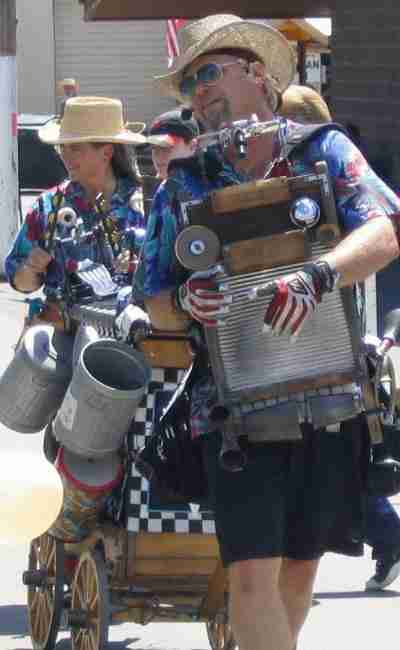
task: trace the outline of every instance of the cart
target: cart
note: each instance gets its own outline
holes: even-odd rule
[[[73,650],[103,650],[107,648],[108,631],[111,624],[131,621],[142,625],[155,621],[205,622],[211,647],[215,650],[232,650],[236,647],[227,618],[227,577],[220,560],[212,513],[197,506],[161,504],[159,495],[152,494],[152,486],[136,470],[132,461],[129,465],[123,489],[125,515],[122,527],[110,521],[102,523],[82,542],[70,544],[56,539],[46,532],[31,542],[28,568],[23,575],[23,582],[26,586],[30,633],[34,650],[54,650],[59,628],[70,629]],[[137,410],[128,440],[128,448],[140,448],[149,434],[160,403],[174,390],[188,362],[187,352],[179,340],[172,341],[169,335],[167,345],[162,337],[145,352],[152,363],[152,378],[144,398]]]

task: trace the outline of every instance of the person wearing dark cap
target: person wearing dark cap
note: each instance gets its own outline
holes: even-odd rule
[[[199,134],[199,128],[196,121],[191,116],[190,111],[187,111],[189,116],[185,117],[185,110],[177,109],[165,113],[156,118],[153,122],[150,128],[147,140],[152,146],[152,159],[158,178],[164,180],[168,174],[168,166],[171,160],[190,157],[194,154],[196,147],[196,138]]]

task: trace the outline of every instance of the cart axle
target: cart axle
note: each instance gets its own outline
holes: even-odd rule
[[[71,609],[67,614],[66,618],[68,627],[74,629],[74,630],[79,629],[89,629],[89,621],[88,612],[82,609]]]
[[[27,570],[23,572],[22,581],[25,586],[30,587],[35,587],[39,588],[47,586],[48,571],[44,567],[43,569],[31,570]]]

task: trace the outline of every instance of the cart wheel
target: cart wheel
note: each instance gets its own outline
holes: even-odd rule
[[[72,585],[71,608],[68,617],[68,622],[71,629],[72,641],[72,650],[105,650],[107,645],[110,614],[109,592],[105,564],[101,554],[96,550],[83,552],[75,573]]]
[[[207,633],[209,642],[212,650],[238,650],[237,644],[233,636],[232,630],[228,620],[228,616],[226,608],[223,608],[217,613],[213,619],[207,622]]]
[[[62,543],[47,534],[43,534],[31,542],[29,557],[29,569],[23,573],[23,582],[28,588],[28,595],[27,599],[30,634],[34,650],[54,650],[63,608],[64,596],[63,560],[64,556],[64,548]]]

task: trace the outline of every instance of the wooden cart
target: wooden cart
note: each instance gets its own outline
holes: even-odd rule
[[[46,533],[31,542],[28,570],[22,576],[28,592],[28,613],[31,639],[34,650],[54,650],[61,622],[71,633],[73,650],[106,650],[109,625],[114,623],[129,622],[140,624],[159,621],[205,622],[212,650],[232,650],[236,647],[227,618],[225,603],[226,576],[218,558],[218,548],[213,535],[167,534],[136,534],[110,524],[99,528],[81,544],[63,544]]]
[[[31,542],[28,570],[23,574],[23,582],[27,586],[30,633],[34,650],[54,650],[59,627],[70,629],[73,650],[103,650],[107,648],[109,624],[131,621],[140,624],[159,621],[205,622],[211,647],[215,650],[233,650],[236,646],[232,636],[226,613],[227,576],[220,562],[212,515],[194,507],[176,512],[151,506],[147,500],[149,483],[138,474],[132,464],[124,489],[127,514],[123,527],[110,522],[102,523],[82,542],[71,544],[57,540],[47,533]],[[136,414],[130,445],[140,445],[150,432],[156,393],[162,389],[172,390],[179,374],[188,364],[187,354],[179,342],[171,355],[171,337],[165,347],[161,336],[158,344],[145,351],[152,363],[153,372],[148,391]]]

